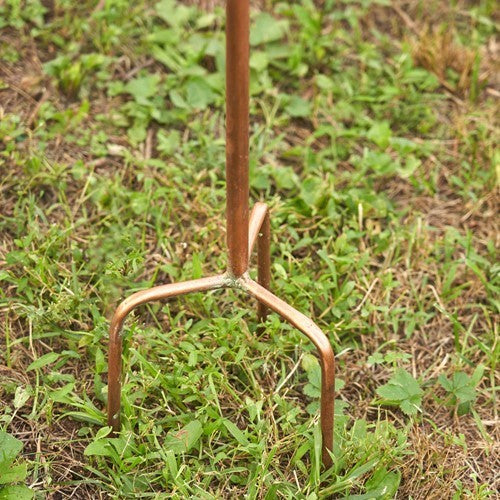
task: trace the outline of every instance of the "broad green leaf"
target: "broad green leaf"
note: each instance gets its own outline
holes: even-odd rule
[[[167,135],[164,130],[159,129],[157,133],[157,142],[158,140],[157,149],[167,155],[173,154],[179,146],[181,141],[181,136],[179,130],[170,130]]]
[[[468,375],[464,372],[455,372],[453,376],[453,387],[456,389],[468,386],[471,382],[471,381]]]
[[[304,180],[301,185],[300,197],[306,204],[310,206],[314,206],[318,200],[324,193],[324,187],[322,181],[317,177],[311,177]]]
[[[186,83],[186,101],[190,107],[197,109],[203,109],[214,102],[216,95],[215,93],[203,77],[193,77]]]
[[[471,377],[472,383],[473,381],[474,386],[477,386],[481,380],[482,379],[485,368],[484,364],[479,364],[475,369]]]
[[[391,137],[391,130],[388,121],[384,121],[382,122],[377,122],[371,127],[367,133],[367,138],[377,144],[380,148],[385,149],[389,145],[389,141]]]
[[[321,74],[317,74],[319,75],[316,75],[315,80],[317,85],[320,89],[328,91],[333,89],[334,87],[334,83],[330,78],[325,75]]]
[[[320,365],[318,360],[313,354],[306,352],[303,356],[301,363],[302,367],[303,370],[307,373],[312,370],[313,370]]]
[[[353,480],[365,474],[369,471],[378,463],[380,459],[378,458],[374,458],[365,463],[354,468],[346,477],[346,479]]]
[[[279,189],[289,190],[294,188],[298,182],[297,176],[291,167],[278,167],[276,166],[271,169],[271,174],[275,180],[276,184]]]
[[[470,386],[465,386],[458,388],[455,392],[455,394],[459,402],[461,403],[474,401],[476,398],[476,391],[474,387]]]
[[[0,484],[5,484],[14,483],[22,481],[26,478],[27,472],[27,464],[21,464],[19,465],[10,467],[6,470],[3,469],[3,467],[0,467]]]
[[[0,489],[0,500],[31,500],[34,495],[34,491],[23,485],[17,486],[8,486]]]
[[[304,394],[308,396],[313,398],[317,398],[321,396],[321,391],[318,387],[313,385],[309,383],[305,385],[303,390]]]
[[[397,386],[389,383],[385,385],[378,388],[376,393],[387,400],[394,401],[403,400],[407,398],[408,392],[402,387]]]
[[[169,95],[170,99],[173,105],[178,108],[185,109],[189,107],[187,103],[182,96],[177,90],[170,90]]]
[[[459,414],[467,413],[470,409],[470,403],[474,402],[477,396],[476,388],[475,387],[480,380],[484,367],[480,364],[476,369],[472,377],[470,377],[464,372],[455,372],[451,380],[443,375],[439,376],[438,380],[442,387],[453,397],[452,404],[458,404],[460,408]]]
[[[400,176],[404,178],[407,178],[414,174],[415,171],[421,166],[422,162],[417,158],[413,155],[406,155],[404,167],[400,167],[397,169]]]
[[[246,447],[251,445],[249,444],[251,444],[246,437],[242,431],[232,422],[226,419],[223,420],[224,425],[227,429],[240,444]]]
[[[287,273],[283,266],[277,262],[273,264],[273,267],[280,277],[282,277],[285,281],[287,278]]]
[[[266,69],[269,63],[269,58],[266,52],[262,51],[253,51],[250,57],[250,63],[249,63],[251,68],[256,70],[256,71],[260,72]]]
[[[61,418],[67,417],[71,417],[79,421],[87,422],[98,425],[102,425],[106,417],[99,415],[99,418],[90,414],[90,410],[88,413],[84,412],[76,411],[70,411],[62,414]]]
[[[114,451],[111,447],[111,445],[108,440],[104,439],[99,440],[89,443],[84,451],[84,456],[103,456],[114,457],[115,455]]]
[[[4,431],[0,431],[0,467],[5,470],[5,468],[9,466],[20,452],[22,450],[23,446],[22,442]]]
[[[107,361],[102,350],[103,349],[97,348],[95,354],[95,367],[96,373],[102,373],[106,371],[107,371]]]
[[[438,380],[441,385],[446,391],[450,392],[454,389],[453,388],[451,381],[444,375],[440,375],[438,378]]]
[[[176,27],[185,25],[191,17],[192,9],[173,0],[162,0],[155,4],[155,9],[158,16],[171,26]]]
[[[381,353],[379,351],[368,357],[367,364],[371,366],[371,365],[383,363],[384,361],[384,355]]]
[[[275,19],[274,17],[267,13],[264,12],[257,15],[252,25],[250,36],[250,42],[253,46],[280,40],[285,33],[288,25],[287,21]]]
[[[344,498],[346,500],[388,500],[393,498],[399,486],[401,475],[399,472],[389,472],[383,467],[377,470],[369,480],[365,483],[366,493],[358,495],[350,495]]]
[[[54,363],[60,356],[60,354],[55,352],[51,352],[42,356],[36,360],[31,363],[27,368],[26,371],[30,371],[36,369],[41,368],[47,365]]]
[[[310,384],[315,387],[319,389],[321,386],[321,369],[318,362],[318,364],[317,365],[307,371],[307,376]]]
[[[413,415],[417,414],[420,409],[420,407],[421,399],[414,402],[410,399],[405,399],[399,403],[399,405],[402,411],[407,415]]]
[[[188,451],[196,445],[202,435],[203,431],[202,425],[200,421],[194,420],[175,433],[172,432],[168,434],[164,442],[164,446],[175,453],[184,453]]]
[[[130,140],[132,145],[138,145],[146,139],[147,135],[146,125],[140,121],[135,123],[132,127],[128,129],[127,134]]]
[[[405,369],[398,369],[388,383],[376,389],[377,394],[383,398],[379,403],[388,405],[399,406],[404,413],[408,415],[413,415],[419,411],[421,405],[423,392],[417,380],[412,377]]]
[[[194,253],[192,257],[192,277],[193,279],[197,279],[201,277],[202,275],[202,265],[201,261],[200,256],[198,253]]]
[[[124,87],[123,91],[133,96],[136,102],[143,105],[149,103],[148,99],[156,94],[158,90],[158,84],[160,81],[160,76],[155,74],[145,76],[136,78],[129,81]]]
[[[20,386],[16,388],[14,400],[14,406],[16,409],[20,408],[25,405],[25,404],[29,399],[31,396],[31,391],[28,387]]]
[[[170,473],[173,478],[176,478],[178,474],[178,466],[175,454],[173,450],[170,449],[166,451],[166,461],[168,469]]]
[[[304,389],[304,393],[309,396],[314,397],[319,397],[321,392],[321,369],[318,361],[312,355],[308,355],[314,359],[315,363],[316,364],[312,364],[312,360],[308,360],[302,363],[304,369],[307,365],[306,371],[309,383],[305,385]]]
[[[151,48],[151,55],[158,61],[164,65],[173,72],[177,72],[181,70],[183,66],[183,61],[181,57],[177,57],[176,58],[177,54],[173,54],[171,49],[166,50],[156,45]]]
[[[112,429],[112,427],[110,426],[106,426],[101,428],[100,428],[96,434],[95,439],[96,440],[102,439],[103,438],[109,435]]]
[[[285,109],[288,114],[293,117],[309,117],[311,114],[311,103],[303,98],[296,96],[292,96],[289,101]]]

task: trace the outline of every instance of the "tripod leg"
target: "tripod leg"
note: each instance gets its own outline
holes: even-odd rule
[[[254,206],[250,216],[249,229],[249,253],[250,255],[256,242],[257,242],[258,262],[258,283],[266,289],[270,289],[271,272],[270,247],[270,220],[268,207],[263,203],[258,202]],[[268,313],[268,307],[259,301],[258,306],[258,318],[259,322],[265,321]]]
[[[271,267],[270,252],[270,223],[269,212],[266,212],[266,215],[264,219],[258,241],[258,283],[263,287],[268,290],[270,289],[271,272],[270,265]],[[259,301],[258,306],[258,318],[259,322],[263,322],[267,319],[268,309],[266,305]]]
[[[334,411],[335,363],[333,350],[327,337],[313,321],[277,297],[262,286],[249,278],[244,278],[243,287],[263,304],[276,312],[307,336],[317,348],[320,360],[322,380],[321,387],[320,419],[322,434],[322,460],[325,467],[330,467],[333,463],[329,452],[333,449]]]
[[[135,308],[140,305],[148,302],[171,298],[177,296],[193,292],[205,291],[228,286],[228,279],[225,274],[213,277],[204,278],[178,283],[174,283],[155,287],[135,293],[123,301],[116,310],[110,324],[110,333],[108,363],[108,425],[112,427],[114,434],[120,430],[120,410],[121,388],[122,343],[121,331],[127,315]]]

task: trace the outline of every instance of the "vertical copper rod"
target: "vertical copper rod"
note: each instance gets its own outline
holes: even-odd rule
[[[227,195],[226,213],[227,225],[227,238],[229,257],[229,270],[236,277],[241,276],[248,269],[248,229],[249,211],[248,207],[249,189],[249,0],[227,0],[226,13],[226,169]]]

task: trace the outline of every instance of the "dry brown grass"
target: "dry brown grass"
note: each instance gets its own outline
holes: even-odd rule
[[[459,45],[454,41],[455,35],[451,30],[437,29],[432,30],[425,28],[423,32],[419,33],[418,37],[412,44],[412,51],[415,62],[421,66],[435,74],[439,78],[440,82],[448,87],[451,87],[446,81],[446,74],[449,69],[456,71],[460,77],[456,88],[462,90],[470,88],[470,78],[475,56],[474,51],[465,47]]]

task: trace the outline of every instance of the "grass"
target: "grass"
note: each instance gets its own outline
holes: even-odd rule
[[[121,297],[156,284],[210,275],[225,266],[224,201],[224,17],[220,2],[91,2],[8,0],[0,6],[0,265],[0,441],[5,447],[0,472],[3,498],[230,498],[243,495],[249,498],[494,498],[498,489],[498,405],[496,400],[498,343],[498,149],[497,25],[494,2],[347,1],[255,2],[252,13],[251,104],[251,197],[269,202],[272,215],[273,290],[319,322],[334,347],[338,364],[335,463],[331,470],[321,470],[318,421],[319,369],[312,345],[272,314],[260,333],[252,303],[229,292],[195,295],[139,309],[125,327],[123,432],[113,439],[105,426],[107,325],[109,317]]]

